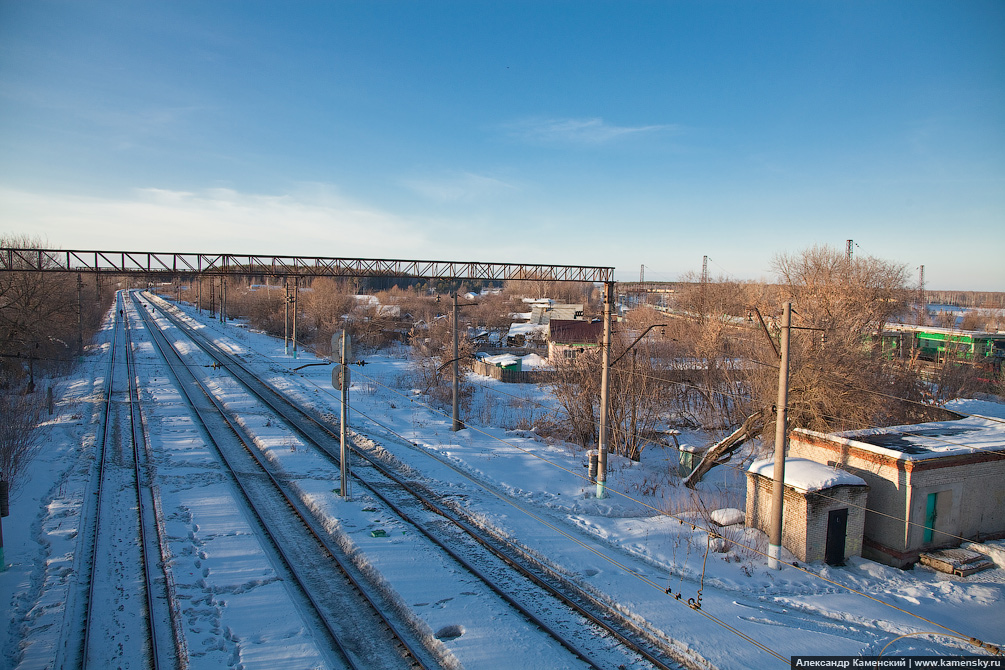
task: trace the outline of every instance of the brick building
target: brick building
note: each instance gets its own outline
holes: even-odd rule
[[[958,420],[827,434],[798,429],[791,433],[788,454],[839,468],[862,478],[870,487],[865,518],[863,556],[901,568],[915,563],[923,551],[959,545],[963,538],[976,541],[1005,537],[1005,422],[976,416]]]
[[[800,561],[809,562],[824,560],[831,564],[841,565],[848,557],[861,554],[866,505],[869,488],[864,480],[847,472],[805,459],[787,457],[785,465],[782,537],[782,545]],[[774,485],[773,476],[774,460],[754,461],[747,472],[746,526],[769,532]]]

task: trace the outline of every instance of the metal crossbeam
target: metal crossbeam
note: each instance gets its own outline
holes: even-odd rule
[[[613,282],[614,268],[554,265],[417,260],[374,259],[155,252],[0,248],[0,271],[78,272],[121,274],[192,275],[243,275],[418,278],[443,279]]]

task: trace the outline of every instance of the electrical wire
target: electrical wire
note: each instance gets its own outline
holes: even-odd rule
[[[947,631],[955,636],[1000,654],[1000,649],[994,645],[990,645],[946,626],[887,602],[854,588],[836,581],[797,565],[781,561],[783,564],[855,594]],[[653,511],[658,515],[675,519],[691,526],[693,530],[699,530],[706,533],[711,537],[723,537],[714,530],[696,524],[677,515],[655,507],[628,494],[608,486],[607,491]],[[533,452],[480,429],[468,426],[470,429],[546,463],[576,477],[589,481],[589,478],[584,476]],[[357,374],[380,386],[433,412],[449,418],[445,412],[407,396],[371,377],[362,373]],[[767,553],[727,538],[723,538],[755,554],[770,558]],[[709,615],[701,610],[695,610],[715,620],[728,629],[746,639],[748,636]],[[783,657],[750,638],[748,641],[784,661]],[[647,581],[635,572],[628,569],[629,574]],[[497,493],[480,484],[486,490],[498,495]],[[662,586],[654,585],[662,590]]]
[[[796,564],[780,561],[787,566],[822,580],[828,583],[917,619],[946,630],[956,636],[970,640],[976,640],[983,645],[988,645],[971,636],[966,636],[960,632],[897,606],[879,599],[874,596],[811,571]],[[655,507],[628,494],[608,486],[605,490],[653,511],[658,515],[675,519],[691,526],[693,530],[699,530],[706,533],[711,537],[721,538],[765,558],[771,558],[767,553],[723,536],[714,530],[684,519],[680,516]],[[468,426],[472,430],[527,454],[574,476],[589,481],[586,477],[533,452],[482,430]],[[372,382],[396,394],[407,398],[407,396],[371,377],[366,377]],[[448,418],[446,413],[436,408],[409,398],[410,402],[416,402],[427,409]]]
[[[509,497],[503,495],[454,467],[450,466],[454,470],[485,491],[512,506],[552,530],[653,588],[665,593],[665,588],[610,556],[604,554],[538,515],[519,505]],[[714,622],[740,638],[783,662],[788,663],[788,659],[754,638],[746,634],[705,610],[700,607],[689,607],[707,619]],[[470,429],[539,459],[572,475],[582,477],[578,473],[525,449],[501,439],[483,430],[469,426]],[[375,378],[358,371],[358,376],[363,378],[431,411],[447,417],[447,414],[425,403],[420,402],[384,384]],[[402,436],[383,424],[370,417],[356,408],[355,413],[359,414],[411,444],[417,446],[414,442]],[[321,387],[309,380],[317,389]],[[334,394],[323,390],[334,398]],[[698,528],[692,524],[692,528]]]
[[[870,509],[866,506],[843,500],[816,490],[814,494],[821,497],[839,502],[875,515],[880,516],[926,530],[931,530],[947,537],[964,541],[971,541],[971,539],[936,529],[914,521],[877,510]],[[489,391],[509,396],[551,411],[567,411],[562,408],[550,407],[541,403],[505,392],[487,385],[469,381],[473,385],[481,387]],[[680,453],[682,452],[677,446],[643,439],[642,448],[652,445]],[[729,463],[719,463],[718,465],[732,469],[741,474],[745,474],[746,470],[736,465]],[[953,445],[984,451],[980,448],[962,444]],[[987,452],[1005,458],[1005,452]],[[908,431],[901,434],[912,435]],[[946,444],[954,444],[947,440]],[[836,418],[823,415],[827,418]],[[977,415],[981,418],[990,418]],[[594,425],[600,425],[596,421]]]

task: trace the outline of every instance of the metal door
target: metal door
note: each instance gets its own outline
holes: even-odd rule
[[[848,510],[844,509],[832,510],[828,512],[828,521],[825,554],[826,563],[839,566],[844,564],[845,545],[847,528]]]

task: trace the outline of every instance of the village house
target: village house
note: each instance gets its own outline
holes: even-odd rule
[[[549,324],[548,341],[548,359],[553,365],[560,360],[573,360],[586,349],[599,347],[603,336],[603,323],[578,320],[566,320],[552,319]]]
[[[548,298],[536,299],[530,299],[524,298],[524,303],[530,306],[531,312],[512,314],[516,318],[523,318],[525,322],[512,324],[507,334],[507,345],[520,347],[543,346],[550,341],[549,326],[552,320],[581,320],[584,312],[583,304],[571,304],[557,303]]]
[[[847,558],[861,554],[867,498],[869,487],[863,479],[848,472],[802,458],[786,458],[785,466],[782,535],[782,544],[798,561],[809,562],[823,560],[832,565],[842,565]],[[747,472],[746,526],[768,532],[770,527],[774,483],[773,479],[774,459],[766,459],[753,462]]]

